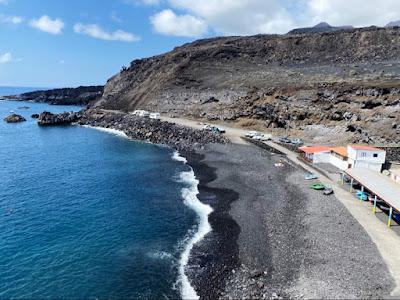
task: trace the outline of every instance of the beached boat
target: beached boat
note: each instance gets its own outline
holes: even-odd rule
[[[315,174],[312,173],[308,174],[305,176],[306,181],[307,180],[313,180],[318,178],[319,177]]]
[[[310,185],[310,189],[319,190],[324,190],[325,188],[325,186],[321,183],[317,183]]]
[[[359,199],[364,201],[368,201],[368,196],[365,192],[361,191],[357,191],[357,193],[356,194]]]

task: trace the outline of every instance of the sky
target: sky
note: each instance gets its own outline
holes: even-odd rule
[[[72,87],[83,85],[105,84],[108,79],[133,60],[167,52],[180,45],[201,38],[232,35],[275,34],[282,34],[294,28],[312,26],[323,21],[335,26],[348,25],[359,27],[374,25],[383,26],[392,21],[400,20],[400,0],[197,0],[0,0],[0,86],[61,87]]]

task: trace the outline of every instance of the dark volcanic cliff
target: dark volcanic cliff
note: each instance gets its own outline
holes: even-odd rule
[[[104,87],[102,86],[81,86],[76,88],[64,88],[31,92],[13,96],[8,96],[4,98],[6,98],[24,101],[46,102],[50,104],[61,105],[86,105],[90,103],[100,99],[102,95]]]
[[[336,137],[340,131],[347,140],[362,142],[390,143],[397,140],[400,127],[399,113],[400,85],[400,28],[374,28],[370,27],[325,33],[286,35],[260,35],[248,37],[226,37],[201,40],[179,47],[168,53],[154,57],[133,61],[130,66],[107,81],[102,99],[95,104],[99,107],[131,111],[135,109],[147,109],[175,115],[214,120],[226,120],[272,128],[300,130],[306,136],[321,133],[327,137],[330,129],[334,129]]]

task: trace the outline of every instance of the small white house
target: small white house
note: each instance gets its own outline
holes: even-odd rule
[[[323,146],[306,146],[298,148],[303,158],[313,163],[329,163],[331,151],[329,147]]]
[[[347,149],[348,155],[348,161],[350,168],[360,168],[369,169],[374,171],[381,172],[382,166],[385,162],[386,158],[386,151],[381,149],[369,146],[357,145],[348,145]]]

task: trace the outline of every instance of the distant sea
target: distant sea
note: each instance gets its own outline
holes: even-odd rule
[[[94,129],[77,126],[39,127],[29,115],[47,110],[53,112],[79,110],[79,107],[59,106],[26,102],[0,101],[0,298],[19,298],[52,299],[59,298],[84,299],[91,298],[116,299],[137,298],[167,299],[183,297],[192,298],[197,296],[183,272],[191,247],[208,229],[207,214],[211,209],[197,201],[197,182],[191,169],[178,154],[167,148],[129,140],[122,134],[114,131],[104,132]],[[12,111],[24,116],[29,121],[17,124],[7,124],[1,120]],[[30,109],[19,109],[27,105]]]

